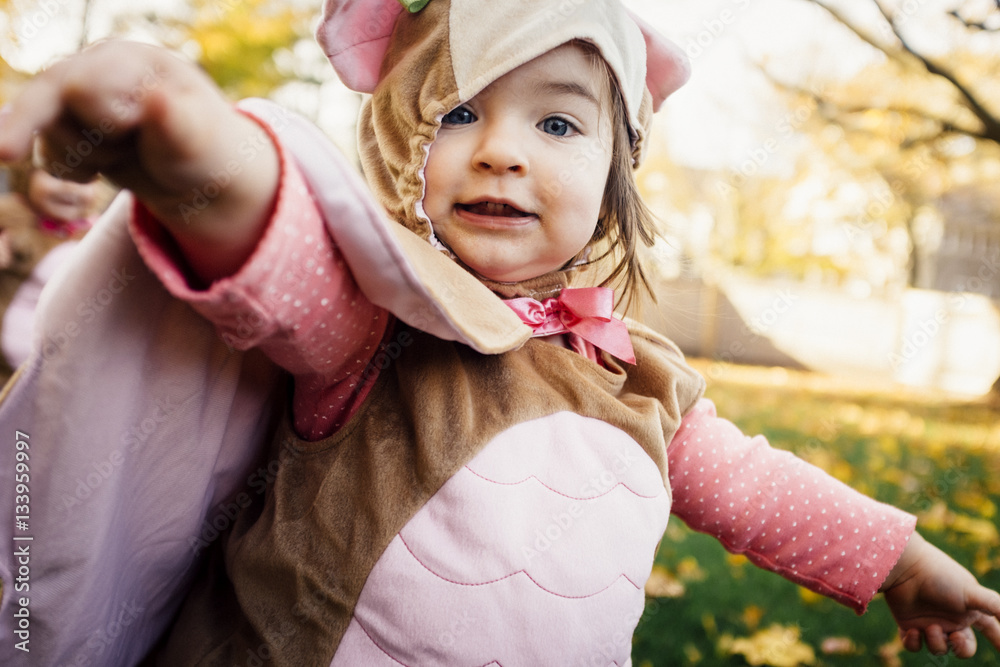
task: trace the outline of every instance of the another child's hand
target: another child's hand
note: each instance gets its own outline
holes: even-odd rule
[[[946,654],[950,648],[958,658],[968,658],[975,654],[977,645],[974,629],[980,631],[996,648],[1000,650],[1000,594],[981,586],[971,573],[947,555],[914,533],[897,565],[890,574],[883,588],[884,596],[899,627],[904,647],[910,651],[918,651],[924,642],[933,654]]]
[[[56,64],[31,80],[0,117],[0,161],[13,161],[30,153],[36,136],[44,167],[58,177],[87,182],[98,172],[133,192],[171,231],[195,270],[208,281],[236,270],[255,247],[267,219],[277,186],[279,169],[276,150],[259,125],[237,111],[200,69],[163,49],[130,42],[103,42]]]

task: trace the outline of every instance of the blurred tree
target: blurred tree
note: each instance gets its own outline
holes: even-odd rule
[[[312,24],[317,13],[318,2],[285,2],[273,0],[189,0],[184,11],[177,15],[165,16],[158,13],[124,16],[118,26],[142,24],[166,45],[180,50],[195,58],[220,87],[234,98],[266,95],[290,80],[302,81],[303,75],[292,67],[281,67],[276,56],[292,50],[302,40],[312,41]]]
[[[858,174],[878,174],[883,184],[854,221],[854,231],[884,232],[890,208],[902,213],[902,222],[910,241],[909,284],[917,284],[921,275],[921,246],[927,244],[928,218],[935,216],[934,207],[946,194],[962,187],[966,192],[992,191],[1000,168],[1000,91],[995,84],[995,74],[1000,66],[1000,3],[996,0],[954,0],[950,3],[924,5],[923,0],[868,0],[850,5],[834,0],[803,0],[819,7],[857,38],[859,48],[873,49],[880,58],[847,82],[810,86],[773,80],[794,98],[812,98],[822,119],[843,130],[844,141],[832,151]],[[992,220],[1000,224],[1000,212],[993,210]],[[1000,397],[1000,378],[993,390]]]
[[[0,59],[0,105],[6,103],[13,95],[17,87],[24,79],[24,75],[10,66],[1,56]]]

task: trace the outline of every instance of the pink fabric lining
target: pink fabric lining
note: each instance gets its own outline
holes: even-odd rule
[[[396,19],[403,10],[401,3],[396,0],[327,0],[324,4],[324,14],[316,34],[317,39],[343,83],[356,92],[371,93],[378,83],[381,66]]]

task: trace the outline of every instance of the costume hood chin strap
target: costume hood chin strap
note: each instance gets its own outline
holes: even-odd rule
[[[506,304],[519,316],[524,323],[533,329],[533,338],[563,333],[574,333],[599,348],[630,364],[635,364],[635,357],[627,327],[623,321],[614,317],[614,294],[610,288],[593,287],[589,288],[565,288],[558,297],[540,301],[525,297],[505,300]]]

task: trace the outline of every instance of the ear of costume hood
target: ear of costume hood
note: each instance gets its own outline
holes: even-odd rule
[[[404,11],[403,3],[398,0],[325,0],[323,16],[317,29],[317,38],[341,80],[351,89],[363,93],[372,93],[375,89],[396,20]],[[686,82],[690,74],[689,64],[683,51],[631,11],[625,11],[641,30],[646,48],[646,84],[651,93],[654,111],[659,109],[664,100]],[[560,14],[567,11],[561,5],[557,13],[549,12],[556,22]],[[428,2],[424,0],[416,5],[419,12]]]
[[[322,19],[317,30],[317,38],[341,80],[350,88],[358,92],[371,93],[378,82],[381,66],[396,19],[405,10],[399,0],[326,0]]]

